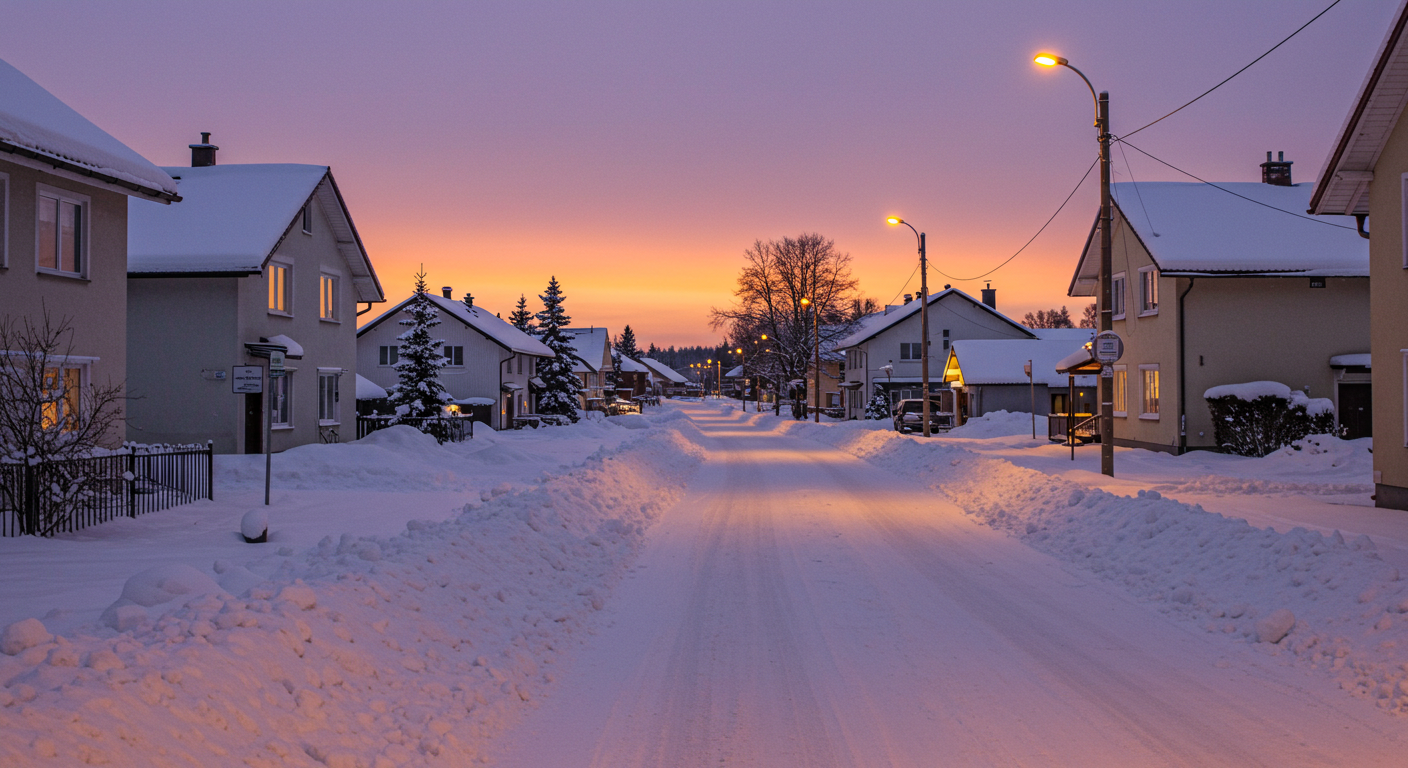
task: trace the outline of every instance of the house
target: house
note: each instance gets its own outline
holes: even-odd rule
[[[921,397],[923,345],[921,341],[920,302],[907,296],[905,304],[888,306],[882,311],[860,318],[854,332],[837,342],[836,351],[843,356],[844,371],[838,385],[845,393],[843,404],[845,419],[865,418],[866,405],[878,386],[892,406],[900,400]],[[929,296],[929,350],[931,392],[944,388],[943,366],[953,342],[962,339],[1034,339],[1038,337],[1030,330],[996,310],[996,289],[983,289],[983,301],[979,301],[960,290],[946,286],[944,290]]]
[[[1071,405],[1075,413],[1093,413],[1096,406],[1095,376],[1077,376],[1074,404],[1066,401],[1071,394],[1068,377],[1056,371],[1057,364],[1089,340],[1095,331],[1088,329],[1032,329],[1038,339],[965,339],[952,342],[942,379],[959,393],[959,406],[965,419],[1000,410],[1012,412],[1031,412],[1037,415],[1064,414]],[[1030,361],[1032,374],[1029,378],[1025,368]]]
[[[218,453],[263,453],[266,421],[271,420],[269,448],[277,452],[300,445],[352,438],[355,415],[356,324],[358,305],[384,301],[383,290],[328,166],[292,164],[216,164],[217,148],[204,133],[200,143],[190,145],[192,166],[162,169],[178,181],[184,202],[170,208],[134,198],[128,207],[127,322],[130,402],[126,436],[132,441],[182,443],[212,439]],[[262,393],[234,394],[232,383],[235,366],[266,366],[273,352],[285,353],[287,377],[263,377]]]
[[[641,362],[624,355],[619,356],[620,366],[616,373],[617,384],[616,391],[618,398],[628,399],[649,394],[654,394],[651,380],[653,375],[650,369]]]
[[[1408,511],[1408,250],[1404,250],[1408,211],[1404,185],[1408,175],[1408,123],[1402,120],[1403,105],[1408,99],[1408,4],[1401,4],[1323,168],[1309,206],[1311,213],[1355,216],[1360,233],[1368,237],[1370,337],[1366,354],[1330,360],[1333,369],[1344,377],[1338,381],[1340,423],[1369,422],[1374,436],[1373,473],[1376,506]],[[1364,379],[1372,375],[1372,390],[1366,394]]]
[[[672,397],[684,395],[686,391],[686,378],[668,366],[647,356],[639,360],[651,371],[653,377],[654,394]]]
[[[605,328],[569,328],[560,329],[574,347],[574,364],[573,371],[580,379],[582,388],[580,408],[584,410],[600,410],[606,399],[605,384],[614,372],[611,355],[610,336]]]
[[[43,324],[46,314],[54,326],[67,319],[73,334],[61,342],[62,356],[47,359],[56,388],[64,389],[49,419],[62,420],[78,410],[81,393],[93,386],[123,385],[129,374],[126,318],[128,302],[126,279],[129,198],[148,200],[154,208],[180,201],[176,182],[168,174],[83,117],[8,63],[0,60],[0,322]],[[113,447],[125,439],[120,427],[104,441]]]
[[[456,405],[479,421],[497,430],[512,428],[514,417],[535,412],[536,406],[535,391],[543,385],[536,377],[538,360],[555,356],[545,344],[483,308],[452,299],[452,287],[444,287],[441,295],[425,294],[439,311],[441,323],[431,331],[435,338],[443,339],[446,366],[441,369],[439,378]],[[398,321],[410,317],[404,310],[414,298],[414,293],[357,331],[357,371],[379,387],[389,388],[397,384],[400,378],[394,367],[398,360],[399,338],[408,329]]]
[[[1113,330],[1124,340],[1124,356],[1113,368],[1114,435],[1116,444],[1179,453],[1192,448],[1215,448],[1211,415],[1202,393],[1214,386],[1262,380],[1277,381],[1317,398],[1333,398],[1346,406],[1332,358],[1369,351],[1368,243],[1350,229],[1304,215],[1313,191],[1311,184],[1292,184],[1289,162],[1268,159],[1262,166],[1263,182],[1201,183],[1166,182],[1113,184],[1112,269]],[[1070,296],[1094,296],[1098,291],[1099,217],[1078,262],[1069,290]]]

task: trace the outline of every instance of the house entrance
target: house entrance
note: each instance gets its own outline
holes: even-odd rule
[[[245,454],[258,454],[263,452],[262,438],[263,434],[264,411],[262,394],[245,394]]]
[[[1341,434],[1346,440],[1372,436],[1372,412],[1371,383],[1350,383],[1340,382],[1338,386],[1338,412]]]

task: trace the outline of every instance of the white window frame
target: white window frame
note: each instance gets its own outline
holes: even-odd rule
[[[1157,267],[1151,266],[1138,269],[1140,276],[1140,287],[1139,296],[1140,300],[1139,317],[1156,316],[1159,311],[1158,281],[1159,277]],[[1154,303],[1150,306],[1145,288],[1147,284],[1152,290]]]
[[[1113,416],[1123,418],[1128,418],[1128,388],[1127,365],[1117,364],[1113,366],[1114,375],[1111,380],[1114,407]],[[1122,410],[1118,407],[1122,404],[1126,407]]]
[[[319,426],[334,426],[340,424],[340,377],[343,369],[337,368],[318,368],[319,386]],[[331,384],[332,402],[328,404],[327,399],[329,381]]]
[[[6,173],[0,171],[0,269],[8,269],[8,242],[10,229],[9,225],[10,197],[10,176]]]
[[[312,228],[313,224],[312,219],[311,202],[304,205],[301,211],[301,231],[306,235],[313,235]]]
[[[51,275],[83,280],[89,279],[91,202],[91,197],[43,184],[36,184],[34,220],[34,252],[36,272]],[[79,207],[78,243],[78,252],[75,257],[80,261],[78,271],[71,272],[56,268],[40,266],[40,222],[41,208],[40,197],[48,197],[63,203],[68,203]]]
[[[463,357],[463,345],[444,344],[442,347],[442,353],[446,360],[445,366],[460,368],[464,367]],[[459,363],[454,362],[454,358],[452,354],[454,350],[459,350]]]
[[[292,398],[292,380],[293,370],[286,368],[284,377],[270,377],[269,391],[271,416],[271,430],[287,430],[293,428]],[[279,409],[276,405],[277,401],[273,399],[277,395],[279,388],[283,389],[284,399],[283,408]],[[278,420],[282,414],[284,421]]]
[[[55,369],[59,371],[59,379],[62,380],[64,371],[71,370],[78,370],[77,405],[80,416],[83,412],[84,402],[89,396],[91,389],[91,365],[100,358],[66,355],[56,355],[44,357],[44,369]],[[56,423],[66,416],[56,411],[53,416]],[[48,418],[44,414],[40,418]]]
[[[1147,372],[1151,371],[1156,374],[1156,381],[1158,381],[1158,392],[1154,400],[1155,407],[1161,409],[1162,382],[1159,373],[1159,364],[1140,364],[1139,368],[1140,374],[1140,419],[1158,421],[1161,414],[1157,411],[1151,413],[1146,410],[1148,402]]]
[[[283,270],[283,309],[277,309],[273,307],[268,307],[268,314],[286,317],[293,317],[293,265],[289,263],[271,260],[266,266],[265,271],[267,294],[266,304],[271,303],[267,299],[272,296],[275,269]]]
[[[1127,272],[1120,272],[1112,275],[1112,320],[1122,320],[1126,318],[1127,314]]]
[[[378,367],[392,367],[399,361],[399,345],[379,345],[378,350]],[[385,358],[388,362],[382,362]]]
[[[320,273],[319,282],[319,317],[322,322],[341,323],[338,308],[340,296],[340,275],[325,270]]]

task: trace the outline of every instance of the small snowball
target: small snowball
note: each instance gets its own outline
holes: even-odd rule
[[[247,543],[261,543],[267,541],[268,523],[268,509],[256,508],[246,513],[241,520],[241,532]]]
[[[0,651],[7,655],[16,655],[30,648],[49,642],[53,637],[47,630],[41,621],[33,617],[9,624],[0,636]]]
[[[1294,628],[1296,621],[1292,612],[1286,609],[1278,609],[1256,623],[1256,638],[1258,642],[1271,643],[1278,643]]]

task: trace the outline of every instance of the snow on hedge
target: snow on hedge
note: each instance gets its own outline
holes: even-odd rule
[[[1257,381],[1244,383],[1215,386],[1205,391],[1203,399],[1210,400],[1230,396],[1250,403],[1262,397],[1274,397],[1289,401],[1292,407],[1299,405],[1304,406],[1311,417],[1333,411],[1333,402],[1327,398],[1310,398],[1302,391],[1290,389],[1287,385],[1272,381]]]
[[[271,579],[226,562],[215,563],[219,588],[208,574],[184,565],[134,575],[110,610],[109,624],[69,637],[51,637],[41,621],[26,618],[0,633],[0,703],[7,738],[0,740],[0,765],[107,763],[152,766],[235,764],[255,766],[469,765],[481,756],[471,746],[504,726],[553,679],[553,662],[585,631],[656,517],[677,499],[702,457],[693,424],[666,413],[614,449],[600,449],[580,467],[515,494],[498,487],[445,523],[413,522],[398,537],[327,537],[313,549],[284,559]],[[402,442],[414,457],[433,446],[397,433],[382,439]]]
[[[1380,707],[1408,714],[1408,583],[1376,554],[1373,542],[1365,535],[1347,541],[1337,532],[1327,536],[1298,527],[1282,534],[1163,497],[1158,491],[1139,491],[1136,496],[1119,496],[976,453],[957,444],[936,440],[925,441],[876,430],[840,429],[802,423],[782,427],[845,450],[884,469],[923,481],[977,520],[1126,588],[1133,594],[1205,629],[1337,676],[1342,687],[1358,696],[1376,699]]]

